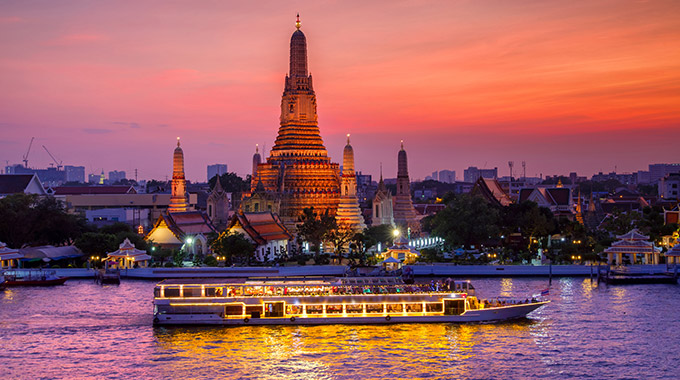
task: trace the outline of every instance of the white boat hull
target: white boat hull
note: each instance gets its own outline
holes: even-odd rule
[[[531,312],[548,303],[547,301],[493,308],[470,310],[466,310],[462,315],[453,315],[433,314],[423,315],[385,314],[378,315],[344,316],[340,315],[328,316],[318,315],[303,317],[263,317],[259,318],[241,317],[234,317],[224,318],[217,314],[155,314],[154,323],[158,325],[316,325],[339,324],[377,324],[400,323],[488,323],[504,321],[526,317]]]

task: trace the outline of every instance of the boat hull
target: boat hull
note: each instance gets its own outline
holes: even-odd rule
[[[57,279],[35,280],[6,280],[4,284],[8,287],[33,286],[51,286],[62,285],[70,278],[66,277],[55,278]]]
[[[383,324],[406,323],[491,323],[523,318],[533,311],[548,303],[548,301],[494,308],[469,310],[460,315],[416,315],[388,314],[365,316],[355,316],[347,317],[343,316],[271,317],[254,318],[246,317],[234,317],[224,318],[217,314],[155,314],[154,323],[158,325],[278,325],[318,325],[341,324]]]

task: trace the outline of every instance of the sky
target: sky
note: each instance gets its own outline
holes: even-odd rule
[[[509,174],[508,161],[514,161],[517,177],[525,160],[527,176],[576,173],[589,176],[598,172],[645,170],[650,163],[680,162],[680,1],[604,0],[537,1],[523,0],[418,1],[414,0],[359,1],[53,1],[7,0],[0,2],[0,154],[2,165],[20,163],[32,137],[36,137],[28,158],[30,167],[45,168],[53,162],[42,145],[64,164],[85,166],[86,174],[122,170],[141,179],[164,179],[172,176],[172,154],[179,135],[184,152],[187,179],[205,182],[207,164],[223,163],[240,175],[249,174],[255,143],[268,152],[277,136],[281,98],[288,62],[290,36],[295,30],[295,14],[299,12],[308,45],[308,58],[317,97],[320,131],[332,160],[341,163],[346,133],[350,133],[358,171],[377,176],[382,162],[385,178],[396,177],[397,152],[402,139],[408,154],[411,179],[422,179],[435,170],[456,170],[459,181],[466,167],[498,168],[500,176]]]

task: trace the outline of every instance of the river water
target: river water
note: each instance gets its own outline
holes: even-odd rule
[[[118,286],[100,286],[85,280],[70,280],[64,286],[45,288],[13,288],[0,293],[0,379],[138,378],[159,379],[336,379],[421,378],[520,379],[535,378],[558,379],[582,378],[605,379],[680,379],[680,287],[668,285],[608,286],[580,278],[554,279],[550,292],[551,304],[530,314],[529,319],[500,324],[471,324],[467,325],[423,324],[349,326],[216,327],[166,328],[152,326],[152,308],[153,282],[125,280]],[[473,279],[479,297],[504,296],[523,297],[539,292],[548,285],[545,279],[507,279]]]

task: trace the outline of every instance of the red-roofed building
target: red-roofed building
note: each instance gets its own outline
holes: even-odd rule
[[[288,231],[279,217],[275,214],[270,212],[250,213],[239,212],[232,217],[227,229],[224,233],[241,233],[256,246],[255,255],[256,259],[261,262],[271,261],[279,257],[286,256],[289,248],[289,243],[293,238],[292,234]]]
[[[471,192],[474,195],[481,196],[486,199],[492,204],[500,206],[506,206],[511,205],[512,201],[508,194],[504,191],[498,181],[494,179],[479,177],[474,186]]]
[[[159,245],[164,248],[175,249],[181,249],[190,254],[206,254],[210,253],[207,236],[211,233],[218,233],[205,213],[198,211],[185,211],[187,212],[167,213],[162,213],[154,225],[153,229],[148,233],[145,239]]]
[[[546,207],[558,218],[562,217],[574,220],[576,214],[572,197],[571,188],[562,186],[559,184],[555,187],[545,187],[525,188],[520,190],[518,203],[521,203],[525,201],[531,201],[536,203],[541,207]]]

